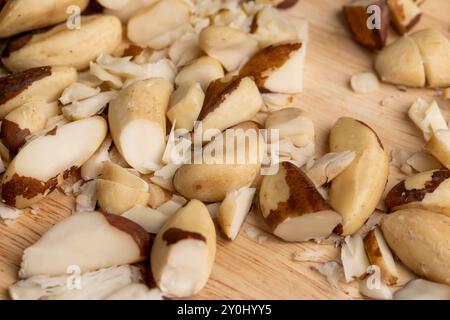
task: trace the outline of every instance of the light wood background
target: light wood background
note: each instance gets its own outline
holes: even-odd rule
[[[430,100],[436,98],[448,119],[450,103],[439,98],[435,90],[423,89],[410,89],[402,93],[393,86],[382,85],[380,91],[372,94],[360,95],[353,93],[349,86],[349,79],[353,74],[372,70],[374,55],[353,42],[340,16],[342,6],[347,0],[301,0],[296,6],[288,11],[291,16],[306,17],[310,23],[310,45],[308,49],[305,77],[305,90],[298,100],[299,107],[307,111],[317,126],[317,142],[320,152],[326,151],[327,137],[330,128],[340,116],[353,116],[371,125],[379,134],[387,149],[403,148],[409,151],[417,151],[423,147],[423,142],[419,133],[406,118],[406,111],[413,101],[420,96]],[[205,289],[195,298],[224,299],[343,299],[360,298],[354,285],[343,285],[341,290],[332,288],[322,276],[311,269],[312,263],[303,263],[292,261],[293,253],[299,250],[316,250],[323,254],[323,261],[336,259],[339,251],[330,245],[304,244],[288,244],[270,236],[266,242],[259,243],[244,232],[249,226],[264,227],[254,213],[248,219],[236,241],[228,242],[219,236],[216,262],[210,279]],[[7,287],[15,281],[23,250],[38,239],[44,232],[61,219],[69,215],[73,206],[73,200],[56,191],[39,204],[40,209],[37,214],[26,213],[8,227],[0,221],[0,298],[7,298]],[[426,0],[422,7],[424,14],[420,22],[413,30],[429,27],[435,27],[450,36],[450,0]],[[393,97],[394,104],[389,107],[380,106],[380,101],[389,96]],[[390,41],[396,37],[393,32]]]

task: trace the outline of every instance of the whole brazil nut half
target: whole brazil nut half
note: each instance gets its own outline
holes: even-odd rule
[[[5,1],[0,1],[0,38],[9,37],[23,32],[37,29],[53,25],[65,21],[68,16],[67,9],[71,6],[76,6],[82,11],[87,7],[89,0],[10,0]],[[1,8],[1,2],[4,2],[3,8]]]
[[[277,174],[265,176],[262,181],[259,196],[259,203],[262,214],[267,224],[275,235],[286,241],[293,242],[302,242],[314,239],[320,240],[325,238],[332,234],[334,229],[341,223],[342,219],[340,215],[332,209],[316,188],[311,180],[298,168],[294,165],[288,162],[281,163]]]
[[[69,267],[75,265],[79,267],[82,273],[115,266],[134,263],[142,261],[149,256],[150,236],[144,229],[135,223],[123,217],[97,212],[85,212],[70,216],[57,224],[46,233],[36,243],[25,249],[22,259],[19,275],[22,279],[38,275],[54,276],[66,274]]]
[[[418,209],[404,209],[384,216],[381,222],[381,228],[386,242],[395,254],[404,264],[418,275],[433,281],[444,283],[450,286],[450,217],[445,215],[429,211]]]
[[[450,191],[450,171],[446,169],[425,172],[409,177],[392,188],[392,189],[387,195],[385,200],[386,208],[391,212],[398,210],[409,208],[418,208],[438,212],[450,216],[450,199],[449,195]]]
[[[122,26],[120,21],[117,17],[105,15],[92,15],[81,17],[81,29],[69,30],[65,22],[41,33],[30,34],[26,34],[9,42],[2,56],[2,61],[6,68],[14,72],[22,71],[27,69],[45,65],[56,66],[70,66],[80,70],[87,68],[90,62],[94,60],[101,54],[111,54],[121,44],[122,38]]]
[[[187,205],[176,212],[172,218],[166,222],[155,238],[151,253],[151,269],[155,280],[158,286],[163,292],[165,296],[181,298],[190,296],[196,294],[205,286],[211,272],[215,257],[216,249],[216,234],[215,227],[207,208],[203,203],[197,200],[192,200]]]
[[[22,147],[17,155],[7,168],[2,180],[2,197],[6,204],[20,208],[26,208],[37,202],[57,186],[60,179],[65,178],[73,170],[80,167],[92,156],[102,143],[107,133],[107,122],[101,117],[94,117],[69,123],[60,127],[56,127],[52,132],[35,138]]]
[[[45,66],[30,69],[1,78],[0,79],[0,119],[3,119],[7,114],[31,100],[40,100],[46,102],[56,101],[64,90],[67,87],[76,82],[78,77],[75,69],[70,67],[53,67]]]
[[[295,41],[297,42],[291,42],[279,44],[275,44],[265,48],[257,53],[244,65],[240,71],[240,76],[246,76],[253,77],[258,87],[261,92],[269,92],[291,94],[299,93],[303,91],[303,72],[306,54],[306,42]]]
[[[348,235],[352,234],[359,230],[374,211],[383,193],[388,178],[389,158],[384,148],[375,131],[364,123],[352,118],[344,117],[339,119],[330,132],[330,152],[337,152],[354,151],[356,156],[352,163],[332,181],[329,196],[329,201],[332,207],[343,216],[343,234]]]

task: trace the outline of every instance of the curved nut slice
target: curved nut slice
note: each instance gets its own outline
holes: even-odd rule
[[[295,242],[299,242],[308,241],[314,239],[323,239],[329,236],[342,220],[339,214],[335,212],[317,190],[313,184],[305,174],[294,165],[288,162],[282,162],[277,174],[264,177],[260,188],[259,199],[260,208],[264,219],[275,235],[286,241]]]
[[[38,67],[4,77],[0,79],[0,119],[3,119],[8,113],[29,101],[34,100],[39,100],[47,102],[57,101],[64,89],[69,86],[77,80],[77,73],[75,69],[68,67]]]
[[[385,283],[389,285],[393,285],[397,283],[399,276],[394,259],[391,252],[384,239],[378,227],[377,227],[368,233],[364,239],[364,243],[367,254],[371,265],[375,265],[379,267],[381,272],[381,278]]]
[[[2,197],[7,204],[19,208],[25,208],[41,200],[46,194],[57,186],[59,177],[65,178],[73,170],[80,167],[92,156],[102,143],[107,133],[107,123],[102,117],[93,117],[64,125],[56,128],[45,135],[39,136],[25,145],[10,164],[2,180]]]
[[[41,28],[56,24],[67,19],[68,15],[67,10],[68,6],[77,6],[82,12],[87,6],[90,0],[42,0],[38,1],[32,0],[7,0],[2,9],[0,5],[0,38],[3,38],[15,35],[23,32]]]
[[[431,153],[437,159],[446,167],[450,170],[450,130],[438,130],[434,135],[427,144],[426,147],[427,151]]]
[[[421,173],[410,177],[396,185],[387,195],[385,201],[387,210],[391,212],[398,210],[410,208],[416,208],[434,211],[450,216],[450,171],[446,169],[444,170],[435,170]]]
[[[220,61],[226,70],[230,72],[236,70],[242,63],[242,62],[247,60],[258,51],[258,42],[255,40],[248,34],[236,29],[225,26],[211,26],[202,30],[199,36],[199,45],[208,55]]]
[[[396,291],[394,295],[394,300],[450,300],[450,287],[446,285],[438,283],[431,282],[423,279],[417,279],[409,282],[402,288]]]
[[[102,179],[118,183],[143,192],[148,192],[148,186],[147,182],[142,179],[138,176],[132,173],[128,170],[118,165],[108,161],[103,164]]]
[[[332,181],[331,187],[329,195],[329,200],[332,207],[343,216],[343,234],[347,235],[355,233],[365,222],[373,212],[377,205],[383,193],[388,177],[389,159],[376,133],[367,125],[357,120],[346,117],[339,119],[331,131],[330,136],[330,151],[334,152],[355,151],[356,157],[350,165]]]
[[[217,129],[221,131],[238,124],[250,120],[256,115],[263,105],[263,100],[254,81],[249,77],[232,77],[231,79],[225,78],[214,81],[208,88],[205,98],[202,110],[198,118],[202,123],[202,128],[204,133],[210,129]]]
[[[330,182],[349,166],[352,163],[356,156],[356,153],[353,151],[345,151],[343,152],[333,153],[329,153],[325,155],[316,161],[312,167],[306,171],[308,176],[318,188]]]
[[[175,82],[177,86],[181,86],[185,83],[189,83],[193,81],[197,82],[200,84],[203,91],[206,91],[211,82],[224,77],[224,71],[222,65],[216,59],[206,56],[197,59],[193,61],[187,65],[183,67],[176,77]]]
[[[381,225],[384,236],[389,246],[400,260],[408,267],[417,274],[433,281],[450,284],[450,217],[440,214],[428,211],[417,209],[408,209],[397,211],[383,217]]]
[[[415,42],[419,48],[423,58],[427,81],[428,85],[433,88],[438,87],[446,87],[450,86],[450,42],[447,37],[437,30],[430,28],[419,31],[411,35],[411,37]]]
[[[82,273],[115,266],[139,262],[145,259],[149,254],[149,234],[138,225],[131,221],[122,217],[94,212],[86,213],[78,213],[67,218],[58,223],[46,233],[33,245],[25,249],[22,259],[21,268],[18,275],[22,278],[26,278],[37,275],[56,276],[66,274],[69,267],[75,265],[79,267]]]
[[[249,60],[240,71],[240,76],[250,76],[254,78],[257,85],[261,92],[270,92],[292,94],[303,92],[303,72],[306,54],[306,42],[299,42],[294,42],[272,45],[260,51]]]
[[[108,115],[110,128],[112,137],[116,146],[123,157],[133,168],[144,174],[152,172],[161,161],[165,147],[166,125],[166,113],[169,102],[170,95],[172,91],[172,85],[166,80],[159,78],[154,78],[147,80],[137,82],[121,91],[118,97],[110,103]]]
[[[127,186],[113,181],[98,179],[96,191],[99,205],[105,212],[116,215],[120,215],[137,205],[146,205],[149,199],[149,193],[136,189]]]
[[[207,209],[204,204],[197,200],[193,200],[181,209],[166,223],[155,238],[151,254],[151,267],[155,281],[164,294],[169,296],[181,298],[190,296],[199,292],[206,284],[210,275],[215,257],[216,247],[216,236],[215,227]]]
[[[46,65],[57,66],[71,66],[79,70],[85,69],[89,66],[89,62],[94,60],[101,54],[111,54],[120,44],[122,40],[122,26],[120,20],[113,16],[101,15],[86,16],[81,18],[81,29],[69,30],[65,22],[47,31],[41,33],[23,36],[10,42],[3,53],[2,60],[3,64],[10,70],[15,72]]]
[[[424,63],[418,46],[412,38],[408,36],[404,36],[386,47],[377,55],[375,63],[375,68],[382,81],[390,83],[415,87],[424,87],[426,82]]]

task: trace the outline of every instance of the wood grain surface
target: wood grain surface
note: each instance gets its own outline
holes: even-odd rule
[[[306,17],[310,24],[310,42],[307,55],[304,93],[298,97],[298,106],[309,114],[316,124],[318,149],[321,153],[327,151],[327,139],[330,128],[340,116],[355,117],[371,125],[379,134],[387,149],[402,148],[410,152],[420,150],[424,143],[417,129],[407,120],[406,110],[417,97],[423,97],[429,100],[435,98],[448,119],[450,103],[439,98],[435,90],[425,89],[409,89],[404,93],[392,86],[383,84],[378,92],[364,95],[355,94],[349,87],[349,79],[353,74],[372,70],[374,54],[353,42],[341,18],[341,7],[347,0],[302,0],[287,13],[296,17]],[[269,235],[267,240],[261,243],[246,234],[245,230],[250,227],[265,228],[257,215],[251,214],[236,241],[230,243],[219,236],[217,256],[211,277],[205,289],[195,298],[202,299],[360,299],[356,286],[343,284],[341,289],[332,288],[323,276],[311,269],[314,263],[295,262],[292,255],[299,250],[315,250],[321,253],[323,262],[338,258],[338,250],[331,245],[303,244],[287,244]],[[71,214],[74,200],[56,191],[39,204],[39,210],[33,214],[27,212],[8,226],[0,222],[0,298],[7,298],[7,287],[15,281],[23,250],[38,239],[43,233],[60,220]],[[450,0],[426,0],[422,7],[424,14],[420,22],[413,30],[417,30],[427,27],[435,27],[450,37]],[[382,107],[379,102],[387,97],[393,97],[392,106]],[[391,41],[397,36],[392,32]]]

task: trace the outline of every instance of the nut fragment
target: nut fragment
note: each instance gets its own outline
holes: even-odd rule
[[[219,210],[218,221],[221,228],[224,233],[228,239],[233,240],[236,238],[244,221],[248,214],[252,205],[253,199],[256,189],[254,188],[241,188],[243,189],[233,191],[228,194],[227,195],[221,205]]]
[[[353,151],[343,151],[345,152],[333,153],[329,153],[325,155],[316,161],[315,161],[313,166],[306,171],[308,176],[317,187],[322,186],[330,182],[349,166],[352,163],[356,156],[356,153]]]
[[[148,186],[147,182],[140,178],[139,176],[132,173],[128,170],[120,166],[109,161],[108,161],[103,164],[102,175],[102,179],[115,182],[129,187],[140,191],[147,192],[148,190]]]
[[[290,139],[298,147],[303,147],[315,141],[315,133],[314,124],[311,119],[305,116],[304,112],[297,108],[287,108],[270,113],[265,122],[265,128],[268,130],[278,130],[278,135],[280,139]],[[272,135],[269,132],[268,139],[268,143],[273,143]]]
[[[421,173],[410,177],[396,185],[387,195],[385,201],[387,210],[391,212],[394,211],[409,208],[416,208],[434,211],[450,216],[450,200],[448,196],[450,189],[450,172],[447,168],[442,170],[435,170]]]
[[[422,13],[419,7],[415,4],[414,0],[387,0],[392,21],[398,32],[402,35],[411,30],[419,21]]]
[[[381,197],[388,178],[389,159],[375,131],[365,124],[357,120],[350,118],[340,118],[330,132],[330,151],[334,152],[355,151],[356,157],[351,164],[338,176],[332,182],[329,196],[329,200],[332,207],[343,216],[343,234],[347,235],[355,233],[365,222],[375,209]]]
[[[0,38],[5,38],[27,31],[41,28],[53,25],[57,23],[62,22],[67,19],[67,8],[71,6],[76,6],[82,11],[86,8],[89,2],[88,0],[47,0],[38,2],[33,0],[14,0],[12,1],[6,1],[2,9],[2,5],[0,3]]]
[[[432,282],[422,279],[417,279],[409,282],[402,288],[395,292],[394,297],[395,300],[450,300],[450,290],[449,286],[442,284]]]
[[[168,0],[164,1],[159,1],[151,5],[147,8],[139,11],[129,19],[127,27],[128,38],[134,43],[142,47],[149,47],[155,49],[161,49],[170,45],[173,41],[184,33],[183,27],[188,23],[189,19],[190,8],[187,3],[181,0]]]
[[[356,41],[371,49],[382,49],[385,45],[389,28],[389,9],[385,0],[358,0],[343,6],[343,10],[345,18]],[[379,22],[380,23],[379,28],[368,29],[368,20],[370,15],[368,11],[369,6],[374,6],[378,6],[380,11]]]
[[[382,281],[389,285],[393,285],[397,283],[399,276],[394,259],[391,252],[384,239],[378,227],[377,227],[368,233],[364,239],[364,243],[367,254],[371,265],[375,265],[379,267],[381,272],[381,277]]]
[[[426,145],[426,149],[435,157],[446,167],[450,169],[450,130],[438,130]]]
[[[122,214],[121,216],[130,220],[138,224],[149,233],[157,234],[159,231],[169,218],[169,216],[164,214],[157,210],[153,209],[141,205],[137,205]]]
[[[361,279],[366,273],[369,266],[369,261],[366,254],[362,237],[357,234],[355,235],[346,237],[341,249],[341,259],[344,271],[345,278],[346,282],[350,282],[356,279]]]
[[[362,94],[375,92],[379,90],[379,83],[378,79],[374,74],[370,72],[365,72],[367,73],[356,74],[351,77],[351,86],[354,92],[359,93],[364,93]]]
[[[40,100],[46,102],[51,102],[57,100],[65,88],[69,86],[77,80],[77,73],[75,69],[66,67],[38,67],[4,77],[0,79],[0,120],[13,110],[32,100]]]
[[[177,212],[162,228],[155,238],[151,254],[151,267],[155,281],[164,294],[173,297],[181,298],[190,296],[199,292],[205,285],[209,277],[215,257],[216,247],[216,236],[214,224],[206,207],[199,201],[193,200]]]
[[[19,208],[25,208],[37,202],[58,185],[58,178],[66,178],[70,172],[81,166],[92,156],[102,143],[106,135],[107,127],[106,121],[100,116],[77,121],[58,127],[51,132],[37,137],[25,145],[11,163],[2,179],[2,197],[7,204]]]
[[[3,53],[2,60],[3,64],[10,70],[15,72],[45,65],[56,66],[71,66],[79,70],[84,69],[89,66],[89,62],[93,60],[100,54],[108,54],[112,53],[120,43],[122,39],[122,27],[119,19],[113,16],[101,15],[93,15],[89,16],[81,17],[81,22],[82,28],[73,30],[68,30],[65,22],[45,32],[31,35],[26,35],[18,39],[11,41]]]
[[[411,107],[408,112],[409,117],[419,129],[423,132],[425,140],[429,141],[435,133],[439,130],[448,130],[447,124],[436,101],[429,104],[423,99],[419,97]]]
[[[299,0],[256,0],[255,3],[260,4],[269,4],[274,6],[279,9],[287,9],[292,7],[296,5],[298,1]]]
[[[187,65],[182,68],[176,77],[175,82],[177,86],[194,81],[199,83],[203,91],[207,90],[211,82],[224,77],[224,71],[222,65],[216,59],[206,56],[204,56],[193,61]]]
[[[81,176],[83,180],[88,181],[96,178],[100,176],[102,172],[103,167],[103,163],[110,160],[109,152],[108,152],[112,144],[112,140],[110,136],[108,136],[101,145],[91,158],[87,161],[85,163],[81,168]]]
[[[371,284],[370,277],[367,278],[359,282],[359,291],[363,296],[374,299],[381,300],[391,300],[392,298],[392,292],[390,288],[385,284],[381,282],[372,281],[375,283]]]
[[[135,263],[143,260],[149,255],[149,236],[142,228],[129,220],[118,216],[105,215],[98,212],[90,212],[86,213],[78,213],[63,220],[52,228],[37,242],[24,251],[19,275],[22,279],[37,275],[56,276],[66,274],[68,266],[77,265],[82,273],[112,266]],[[84,250],[79,250],[80,246]]]
[[[450,217],[429,211],[417,209],[408,209],[395,212],[383,217],[381,225],[383,234],[389,246],[400,260],[409,268],[417,274],[433,281],[450,284],[450,243],[449,239],[450,229]]]
[[[265,176],[262,182],[259,195],[259,202],[262,214],[266,222],[274,234],[286,241],[295,242],[307,241],[313,239],[323,239],[329,236],[342,220],[338,213],[335,212],[323,198],[312,183],[302,171],[292,164],[284,162],[280,164],[278,173],[274,175]]]
[[[226,70],[230,72],[235,70],[258,51],[258,42],[245,33],[236,29],[224,26],[211,26],[203,29],[199,36],[199,45],[208,55],[220,61]]]
[[[169,98],[172,91],[172,85],[166,80],[159,78],[154,78],[147,80],[137,82],[121,91],[118,97],[110,103],[108,115],[110,128],[112,137],[116,146],[125,160],[135,169],[144,174],[154,171],[161,160],[165,146],[166,124],[166,112],[169,102]]]
[[[300,93],[303,89],[303,72],[306,54],[306,42],[292,42],[272,45],[258,52],[244,65],[240,71],[240,76],[252,76],[261,92],[270,92],[292,94]]]

